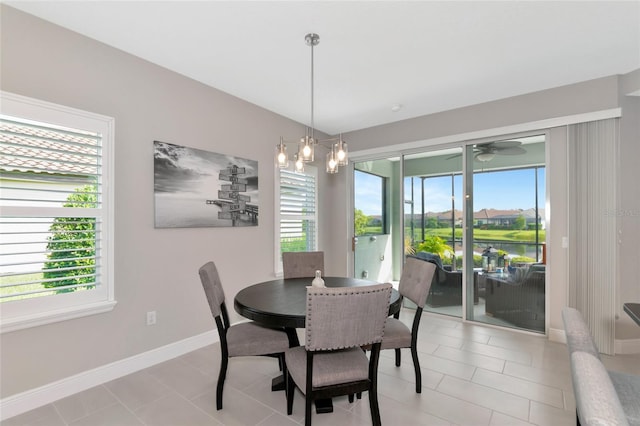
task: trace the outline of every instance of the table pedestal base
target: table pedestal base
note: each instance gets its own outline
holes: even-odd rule
[[[315,401],[316,413],[318,414],[325,413],[329,413],[333,412],[333,408],[332,399],[319,399]]]
[[[316,414],[329,413],[333,412],[333,408],[332,399],[320,399],[315,401],[316,410]],[[273,378],[271,388],[272,391],[285,391],[285,385],[284,376],[280,374],[280,376]]]
[[[284,377],[285,376],[281,375],[280,376],[273,378],[272,381],[271,390],[274,391],[284,391],[285,389],[285,384]]]

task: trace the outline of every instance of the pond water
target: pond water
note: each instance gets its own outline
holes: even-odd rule
[[[498,250],[502,250],[507,252],[509,258],[522,256],[531,258],[541,262],[542,258],[542,245],[538,245],[529,243],[519,243],[496,241],[476,241],[474,244],[474,253],[481,254],[487,247],[492,247]],[[462,242],[456,242],[455,248],[456,254],[463,253]]]

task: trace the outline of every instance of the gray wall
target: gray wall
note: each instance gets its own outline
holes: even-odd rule
[[[250,284],[272,278],[274,269],[274,151],[281,135],[294,139],[304,134],[304,126],[155,65],[3,5],[1,9],[1,90],[115,117],[115,292],[117,304],[112,312],[1,335],[1,396],[5,397],[211,330],[214,326],[196,270],[210,258],[217,263],[229,301],[242,288]],[[259,161],[260,217],[258,227],[234,228],[154,229],[153,190],[153,140],[158,140]],[[157,326],[145,326],[145,312],[157,310]],[[239,320],[230,303],[232,320]],[[322,171],[320,186],[326,180]]]
[[[599,79],[485,103],[383,125],[348,133],[342,135],[348,142],[351,151],[383,147],[393,144],[405,143],[477,131],[583,113],[619,107],[618,84],[618,76],[612,76]]]
[[[214,326],[199,283],[197,268],[211,258],[217,262],[229,301],[243,286],[273,277],[274,217],[274,147],[280,136],[294,138],[305,133],[302,125],[112,48],[2,5],[0,26],[1,36],[0,89],[10,92],[114,117],[115,121],[115,278],[117,306],[112,312],[0,335],[0,391],[3,398],[211,330]],[[153,139],[258,160],[260,176],[260,227],[245,228],[153,229]],[[619,106],[618,77],[608,78],[351,133],[348,139],[352,151],[517,123]],[[345,172],[331,177],[320,171],[320,247],[325,251],[329,274],[349,274],[349,176]],[[628,242],[629,253],[620,261],[624,278],[637,278],[638,250]],[[638,128],[626,132],[622,151],[637,155]],[[623,178],[637,183],[638,172],[626,158],[621,171]],[[640,299],[637,281],[622,284],[625,297]],[[159,323],[152,327],[145,326],[145,312],[156,309]],[[557,299],[553,304],[552,326],[560,327],[558,312],[563,301]],[[640,234],[636,216],[625,225],[636,231],[628,237],[636,242]],[[627,184],[636,199],[624,205],[637,208],[638,188]],[[562,282],[553,285],[561,294]],[[231,308],[232,320],[239,319]]]

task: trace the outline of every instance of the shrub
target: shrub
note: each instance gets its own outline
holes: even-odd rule
[[[425,236],[425,240],[417,246],[415,251],[418,252],[422,251],[437,254],[442,258],[449,257],[444,255],[447,250],[451,254],[454,250],[444,242],[446,241],[440,237],[436,236]]]
[[[43,285],[47,288],[83,284],[95,284],[95,220],[81,217],[72,217],[68,218],[58,217],[53,222],[49,230],[52,234],[48,239],[47,248],[49,252],[43,276],[45,280],[59,279],[52,281],[46,281]],[[90,185],[78,189],[67,198],[64,207],[77,208],[90,208],[95,206],[97,201],[95,186]],[[75,288],[58,290],[61,292],[72,292]]]
[[[364,214],[362,210],[358,209],[355,209],[354,214],[354,222],[355,234],[356,236],[365,235],[367,226],[369,222],[369,217]]]

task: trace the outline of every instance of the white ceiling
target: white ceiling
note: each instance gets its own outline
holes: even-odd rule
[[[3,1],[12,6],[103,42],[300,122],[309,124],[311,104],[310,49],[303,40],[306,33],[314,32],[320,34],[320,43],[315,49],[315,127],[329,135],[615,74],[624,74],[640,67],[640,1],[529,1],[466,2],[454,1],[347,1],[337,2],[257,1],[55,1]],[[402,109],[396,113],[391,110],[393,104],[402,104]]]

